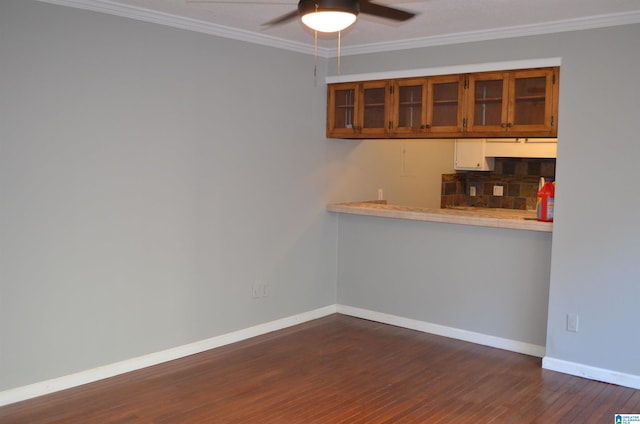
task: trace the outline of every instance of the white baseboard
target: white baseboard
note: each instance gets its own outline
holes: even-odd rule
[[[326,316],[337,312],[336,304],[240,330],[200,341],[131,359],[80,372],[49,380],[0,392],[0,406],[6,405],[100,380],[173,360],[268,333]]]
[[[0,392],[0,406],[6,405],[89,383],[166,362],[282,329],[329,315],[337,312],[342,314],[452,338],[543,358],[542,367],[546,369],[628,387],[640,389],[640,376],[621,373],[552,358],[545,356],[545,347],[421,321],[344,305],[334,305],[321,308],[193,343],[65,376]]]
[[[337,312],[343,314],[401,327],[438,335],[461,340],[492,347],[538,357],[544,357],[546,347],[527,343],[469,331],[402,317],[344,305],[337,305]]]
[[[640,376],[636,375],[628,374],[601,368],[586,365],[545,356],[542,362],[542,368],[563,373],[585,378],[637,389],[640,389]]]

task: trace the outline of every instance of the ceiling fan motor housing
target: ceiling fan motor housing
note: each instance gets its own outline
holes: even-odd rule
[[[350,13],[357,15],[360,11],[359,4],[359,0],[300,0],[298,4],[298,10],[300,16],[318,11],[337,11]]]

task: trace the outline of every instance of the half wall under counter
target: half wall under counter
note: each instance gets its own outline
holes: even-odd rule
[[[535,219],[535,212],[511,209],[485,208],[477,208],[471,207],[443,209],[414,207],[388,204],[383,201],[363,201],[357,202],[334,203],[327,205],[327,211],[347,214],[420,221],[437,222],[475,226],[522,230],[545,232],[552,232],[553,224],[549,222],[540,222]]]

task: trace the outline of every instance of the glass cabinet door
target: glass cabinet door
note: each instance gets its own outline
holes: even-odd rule
[[[469,93],[470,99],[468,113],[468,131],[472,132],[493,131],[493,132],[506,130],[507,126],[508,108],[508,74],[501,72],[492,72],[490,73],[474,74],[469,77]]]
[[[355,99],[355,89],[349,89],[345,90],[336,90],[336,127],[341,128],[353,128],[355,115],[355,107],[354,103]]]
[[[393,128],[394,133],[418,133],[424,130],[426,97],[427,91],[425,78],[420,78],[416,79],[411,79],[397,80],[394,85],[393,93],[395,97],[394,107]]]
[[[357,107],[358,83],[346,83],[344,84],[335,84],[329,86],[328,97],[328,115],[327,136],[332,137],[354,137],[358,125],[357,118]]]
[[[361,128],[357,129],[364,135],[376,135],[385,134],[387,130],[387,126],[390,119],[388,114],[389,96],[389,85],[387,81],[373,81],[375,82],[362,83],[361,87],[362,93],[362,100],[361,117],[360,122],[362,122]]]
[[[553,70],[548,69],[538,70],[514,71],[510,79],[510,86],[511,100],[508,123],[509,128],[514,131],[551,131],[553,123],[552,118],[552,107],[554,76]]]
[[[453,75],[454,76],[433,77],[429,79],[429,93],[427,107],[428,113],[426,122],[426,126],[430,132],[462,132],[463,76]]]
[[[440,133],[449,135],[462,132],[463,103],[463,75],[451,75],[447,76],[426,77],[396,80],[393,89],[394,102],[393,132],[397,134],[426,135],[430,133]]]
[[[474,74],[469,77],[469,93],[468,124],[467,131],[479,133],[486,132],[496,133],[504,132],[529,136],[535,134],[553,136],[556,130],[554,112],[557,106],[554,102],[557,97],[556,70],[548,68],[517,71]]]

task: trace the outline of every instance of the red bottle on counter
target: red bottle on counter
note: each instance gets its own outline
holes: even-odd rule
[[[537,195],[537,221],[552,222],[553,220],[554,210],[555,188],[554,183],[547,180],[539,191]]]

